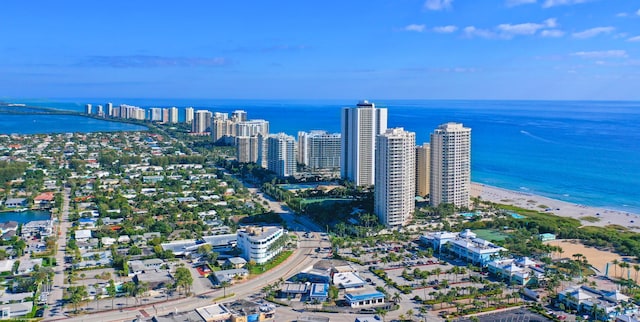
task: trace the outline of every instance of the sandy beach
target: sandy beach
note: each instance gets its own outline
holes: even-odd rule
[[[474,198],[480,196],[482,200],[505,204],[509,204],[523,208],[528,209],[551,213],[559,216],[568,217],[579,219],[584,226],[598,226],[603,227],[609,225],[619,225],[627,228],[635,232],[640,232],[640,215],[622,211],[580,205],[523,192],[509,190],[477,183],[472,183],[471,194]],[[592,217],[599,218],[598,222],[591,222],[580,219],[583,217]]]

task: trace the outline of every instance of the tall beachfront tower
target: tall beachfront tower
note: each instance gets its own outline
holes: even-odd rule
[[[186,107],[185,110],[185,123],[187,123],[189,124],[193,122],[194,118],[194,111],[193,107]]]
[[[362,186],[373,185],[375,181],[375,146],[376,136],[385,132],[387,128],[387,108],[376,108],[374,104],[365,100],[358,103],[356,107],[347,107],[343,108],[341,118],[341,177],[351,180],[356,186]]]
[[[465,127],[459,123],[447,123],[439,126],[431,135],[431,177],[430,202],[432,206],[436,207],[442,203],[448,203],[453,204],[457,207],[469,207],[470,199],[471,129]]]
[[[420,146],[416,146],[416,195],[423,197],[430,193],[430,143],[425,143]]]
[[[172,124],[178,123],[178,108],[176,107],[173,107],[169,108],[169,117],[168,119],[169,123],[174,123]]]
[[[266,140],[267,154],[267,169],[273,171],[280,177],[286,177],[294,175],[296,168],[295,141],[294,137],[287,135],[284,133],[280,133],[269,135]]]
[[[86,104],[85,107],[85,114],[92,114],[92,104]]]
[[[402,128],[393,128],[378,136],[376,141],[375,164],[374,213],[378,216],[380,223],[389,226],[402,226],[408,223],[414,213],[415,207],[415,133],[406,131]]]
[[[298,132],[297,159],[299,164],[303,164],[313,170],[322,169],[336,170],[340,168],[341,144],[341,137],[340,133],[333,133],[331,134],[321,130],[313,130],[310,132]]]
[[[192,133],[204,133],[208,131],[210,127],[212,116],[212,112],[205,110],[196,110],[194,118],[192,125]]]

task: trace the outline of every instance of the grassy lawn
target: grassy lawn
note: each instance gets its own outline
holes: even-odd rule
[[[579,219],[592,223],[599,222],[600,220],[600,218],[592,216],[582,216],[584,217],[580,217]]]
[[[508,235],[505,234],[496,230],[490,229],[474,229],[473,232],[477,234],[477,237],[490,241],[494,240],[497,241],[501,241],[505,240]]]
[[[334,203],[351,202],[353,202],[353,199],[343,198],[312,198],[308,199],[303,199],[301,202],[302,205],[306,205],[316,203],[320,203],[324,206],[327,206]]]
[[[250,274],[257,275],[261,274],[277,266],[286,260],[293,252],[293,251],[288,250],[282,252],[271,260],[265,264],[261,265],[255,265],[254,267],[250,267],[249,270]]]

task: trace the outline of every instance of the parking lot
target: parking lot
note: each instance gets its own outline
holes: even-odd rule
[[[541,315],[534,313],[522,308],[519,309],[507,310],[499,312],[486,314],[477,316],[478,320],[482,322],[547,322],[551,320]],[[469,318],[462,318],[455,321],[462,322],[470,322],[473,321]]]

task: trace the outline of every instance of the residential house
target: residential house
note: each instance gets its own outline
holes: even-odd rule
[[[27,205],[27,199],[25,198],[8,198],[5,203],[5,207],[10,208],[17,208],[26,207]]]

